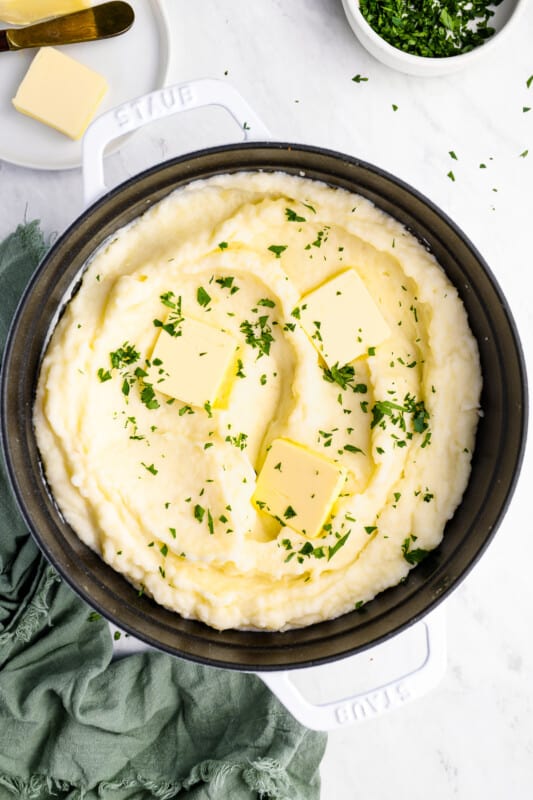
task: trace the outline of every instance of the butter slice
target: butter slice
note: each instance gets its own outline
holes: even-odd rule
[[[342,273],[303,297],[299,304],[301,325],[330,368],[335,364],[344,365],[367,353],[369,347],[375,347],[389,337],[390,330],[388,325],[364,283],[354,269],[350,269]]]
[[[18,111],[54,128],[75,140],[82,136],[95,114],[97,108],[109,87],[105,78],[79,62],[54,48],[47,47],[40,50],[35,57],[12,102]]]
[[[206,403],[214,404],[221,389],[228,370],[234,360],[237,343],[230,334],[206,324],[190,318],[184,318],[179,327],[180,335],[174,337],[162,328],[156,343],[151,357],[152,364],[161,370],[162,380],[157,379],[156,389],[187,404],[203,407]],[[163,362],[159,366],[157,360]]]
[[[281,438],[273,441],[263,466],[258,476],[253,501],[257,507],[282,521],[286,525],[302,534],[312,538],[319,534],[331,513],[334,504],[344,484],[347,473],[345,469],[329,459],[294,442]]]
[[[53,17],[77,11],[89,7],[91,1],[87,0],[0,0],[0,20],[10,24],[19,25],[24,25]]]

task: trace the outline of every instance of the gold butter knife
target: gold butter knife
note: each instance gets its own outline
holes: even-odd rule
[[[0,52],[84,42],[115,36],[127,31],[133,23],[135,17],[133,9],[128,3],[121,0],[113,0],[108,2],[80,11],[58,17],[36,24],[20,28],[0,30]]]

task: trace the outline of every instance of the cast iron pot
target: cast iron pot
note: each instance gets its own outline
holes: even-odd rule
[[[120,185],[94,204],[58,239],[35,273],[15,314],[6,347],[1,386],[1,419],[3,444],[12,486],[24,518],[43,553],[78,594],[117,626],[156,648],[209,665],[248,670],[276,670],[315,665],[350,655],[383,641],[422,618],[457,586],[486,548],[503,517],[517,479],[525,443],[527,402],[525,368],[516,329],[506,302],[486,263],[461,231],[427,199],[406,184],[374,166],[329,150],[284,143],[251,143],[204,150],[165,162]],[[484,379],[482,410],[470,480],[462,502],[446,528],[443,543],[398,586],[384,592],[360,611],[301,629],[275,633],[232,630],[218,632],[201,623],[184,619],[138,594],[130,584],[81,542],[61,515],[47,487],[32,426],[32,410],[44,344],[63,304],[70,296],[88,258],[103,241],[174,190],[195,179],[246,170],[278,171],[305,176],[364,196],[405,225],[434,254],[463,299],[479,348]]]

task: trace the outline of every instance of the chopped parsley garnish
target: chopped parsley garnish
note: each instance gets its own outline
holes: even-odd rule
[[[99,368],[97,374],[100,381],[103,382],[110,380],[111,380],[112,376],[109,370],[104,370],[103,368]]]
[[[228,242],[224,241],[218,243],[218,248],[221,250],[227,249],[228,247]]]
[[[186,414],[190,415],[195,413],[193,409],[188,405],[183,405],[179,410],[177,415],[182,416]]]
[[[297,514],[295,510],[289,505],[286,509],[283,514],[284,519],[290,519],[296,516]]]
[[[209,533],[212,534],[214,533],[214,523],[212,515],[209,509],[207,512],[207,521]]]
[[[379,425],[384,430],[388,419],[403,431],[408,433],[406,415],[410,415],[413,431],[420,434],[429,428],[429,413],[426,408],[423,400],[417,401],[414,396],[407,393],[404,398],[403,405],[390,401],[377,401],[371,409],[372,414],[371,429]]]
[[[201,505],[197,504],[194,507],[194,512],[193,510],[194,517],[197,521],[201,523],[203,520],[205,514],[205,510]]]
[[[368,81],[368,77],[364,77],[360,74],[356,74],[356,75],[352,77],[352,81],[356,83],[366,82]]]
[[[97,612],[93,611],[88,615],[87,620],[87,621],[92,622],[102,619],[102,615]]]
[[[344,536],[338,539],[336,543],[332,546],[328,546],[328,550],[327,559],[328,561],[343,547],[351,533],[349,530]]]
[[[207,307],[211,301],[211,297],[203,287],[198,287],[196,295],[198,304],[203,307]]]
[[[239,291],[239,287],[233,284],[235,279],[233,276],[229,276],[222,278],[217,278],[214,282],[221,286],[221,288],[230,290],[230,294],[232,295]]]
[[[152,385],[147,383],[143,383],[143,387],[141,391],[141,401],[149,410],[153,410],[159,408],[159,403],[157,399]]]
[[[410,535],[402,542],[402,553],[405,560],[412,565],[418,565],[429,553],[429,551],[419,548],[411,549],[411,544],[415,542],[417,537]]]
[[[367,393],[368,389],[367,385],[363,383],[356,383],[355,378],[355,370],[352,365],[348,364],[341,367],[338,362],[330,368],[331,370],[326,367],[321,367],[323,371],[323,379],[330,383],[336,383],[344,390],[349,388],[356,393]]]
[[[157,475],[158,471],[153,463],[149,465],[141,461],[141,465],[149,472],[153,475]]]
[[[112,368],[117,369],[121,369],[124,367],[134,363],[139,360],[140,354],[133,345],[128,344],[126,341],[122,346],[115,351],[110,353],[110,357]]]
[[[455,182],[455,176],[453,172],[453,171],[450,170],[447,174],[447,178],[448,176],[452,182]]]
[[[172,538],[176,539],[176,529],[173,527],[169,527],[169,531],[172,537]]]
[[[274,301],[268,298],[261,298],[261,299],[257,301],[257,305],[265,307],[274,308],[276,304],[275,303]]]
[[[244,433],[239,433],[238,435],[233,437],[229,435],[225,437],[225,441],[228,442],[236,447],[241,450],[243,450],[246,448],[248,435]]]
[[[160,547],[160,551],[163,556],[166,557],[168,553],[168,547],[165,543]]]
[[[243,363],[241,359],[238,359],[237,364],[237,368],[236,377],[243,378],[247,377],[243,370]]]
[[[282,253],[287,249],[287,245],[272,245],[268,247],[268,250],[274,254],[276,258],[280,258]]]
[[[270,354],[270,348],[274,338],[272,334],[272,329],[269,323],[269,318],[266,314],[259,317],[254,323],[247,320],[243,321],[240,325],[240,331],[244,334],[246,343],[259,351],[257,358]]]
[[[161,328],[166,331],[169,335],[176,337],[180,336],[182,332],[180,327],[184,320],[181,309],[182,301],[181,296],[176,297],[172,291],[167,291],[160,296],[161,303],[172,310],[168,317],[166,324],[158,319],[154,319],[153,323],[155,327]]]
[[[212,418],[213,416],[211,404],[208,400],[203,406],[209,418]]]
[[[289,208],[285,208],[285,213],[286,217],[289,222],[306,222],[306,218],[303,217],[297,214],[294,210]]]

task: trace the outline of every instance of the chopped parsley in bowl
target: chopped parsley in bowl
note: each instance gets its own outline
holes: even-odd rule
[[[496,42],[501,40],[504,32],[509,32],[511,19],[515,23],[520,8],[525,7],[525,0],[343,0],[343,5],[350,25],[361,43],[371,54],[388,66],[410,74],[425,76],[444,74],[459,70],[489,51]]]

